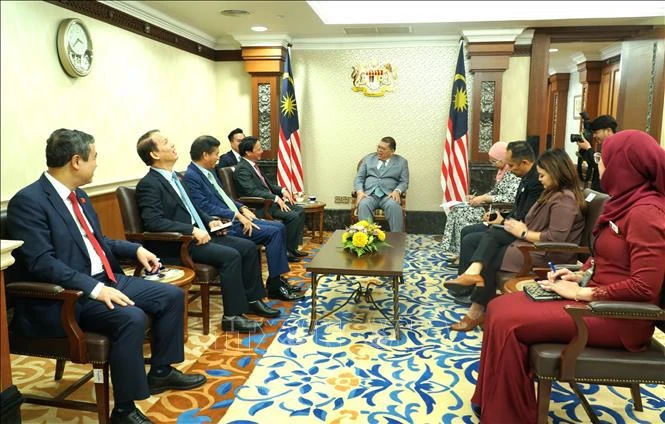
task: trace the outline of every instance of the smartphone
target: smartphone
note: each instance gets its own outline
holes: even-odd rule
[[[489,215],[489,221],[493,221],[497,219],[498,215],[496,212],[491,212]]]

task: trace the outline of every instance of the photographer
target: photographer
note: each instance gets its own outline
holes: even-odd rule
[[[577,143],[578,147],[577,157],[578,155],[577,169],[579,178],[583,185],[583,188],[590,188],[596,191],[602,192],[597,164],[594,159],[595,150],[600,150],[600,146],[603,140],[616,132],[617,124],[615,119],[609,115],[602,115],[589,122],[587,112],[583,112],[579,114],[583,120],[583,125],[584,129],[581,134],[571,134],[571,142]],[[597,142],[599,149],[594,149],[592,142]]]

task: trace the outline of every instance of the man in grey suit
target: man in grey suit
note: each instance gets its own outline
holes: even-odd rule
[[[407,160],[394,153],[396,149],[396,143],[393,137],[383,137],[377,146],[377,151],[364,157],[359,167],[354,186],[357,193],[358,211],[359,220],[372,220],[374,210],[381,207],[384,211],[390,227],[390,231],[397,232],[403,231],[402,209],[400,203],[401,193],[405,192],[408,186],[409,173]]]

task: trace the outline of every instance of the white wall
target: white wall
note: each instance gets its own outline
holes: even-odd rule
[[[572,158],[574,163],[577,163],[577,158],[576,153],[578,150],[577,143],[570,143],[570,134],[579,134],[581,122],[579,119],[574,119],[574,97],[582,94],[582,84],[580,84],[579,76],[579,72],[575,71],[570,72],[569,87],[567,102],[567,107],[566,126],[564,143],[566,151]]]
[[[226,88],[220,90],[217,78],[225,75],[224,70],[240,84],[233,66],[224,63],[216,64],[211,61],[128,32],[45,2],[1,2],[1,133],[1,197],[4,203],[19,189],[35,180],[45,169],[44,146],[49,134],[57,128],[74,128],[93,134],[99,154],[98,165],[92,187],[102,187],[106,184],[138,178],[145,174],[146,168],[135,153],[135,145],[139,136],[149,129],[160,128],[177,143],[181,158],[176,166],[182,169],[188,162],[189,145],[195,137],[204,133],[218,133],[227,127],[219,118],[227,113],[237,121],[240,107],[223,104],[215,93],[234,93],[245,110],[249,111],[243,90],[231,91],[232,85],[222,84]],[[65,74],[58,60],[55,40],[59,22],[72,16],[82,19],[91,33],[94,49],[93,69],[87,77],[74,79]]]

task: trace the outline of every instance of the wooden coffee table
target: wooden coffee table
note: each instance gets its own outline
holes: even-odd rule
[[[391,247],[382,247],[376,252],[358,257],[355,253],[342,249],[341,242],[341,237],[344,230],[337,230],[316,254],[312,261],[304,266],[311,274],[311,284],[312,288],[311,301],[311,314],[309,332],[313,331],[317,322],[317,290],[318,280],[327,275],[336,275],[339,282],[342,276],[364,276],[390,279],[393,293],[393,305],[392,318],[379,308],[372,296],[372,289],[369,284],[364,288],[359,281],[357,287],[344,304],[318,318],[322,319],[341,309],[353,299],[358,301],[362,298],[374,305],[377,309],[394,327],[396,340],[400,340],[399,319],[399,285],[403,283],[403,266],[406,243],[406,233],[401,232],[397,233],[390,232],[386,233],[386,241]]]

